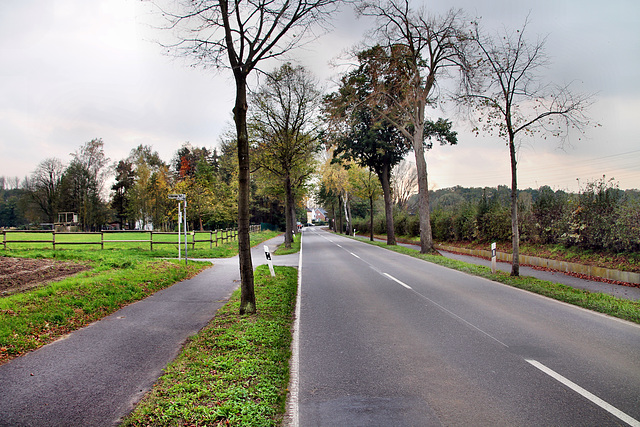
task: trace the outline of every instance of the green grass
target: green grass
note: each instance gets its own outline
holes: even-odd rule
[[[23,249],[53,249],[53,235],[52,231],[32,232],[12,232],[6,233],[6,246],[8,250]],[[104,231],[104,249],[142,249],[150,250],[151,246],[149,242],[150,233],[141,231],[124,231],[112,232]],[[56,249],[65,249],[82,247],[86,249],[100,249],[102,237],[100,233],[55,233]],[[215,241],[218,237],[218,246],[222,246],[236,240],[221,231],[212,233],[195,231],[187,235],[188,250],[208,250],[212,245],[214,250],[216,246]],[[154,251],[168,252],[178,254],[178,235],[153,233]],[[181,250],[184,251],[184,235],[181,235]],[[214,240],[214,243],[198,241],[199,240]],[[131,240],[128,242],[121,242],[121,240]],[[193,245],[194,238],[197,242]],[[87,244],[78,244],[82,242]]]
[[[280,245],[278,249],[274,252],[274,255],[285,255],[299,252],[300,248],[300,245],[301,233],[298,233],[294,235],[294,239],[290,249],[286,248],[285,249],[284,243]]]
[[[258,314],[239,316],[239,291],[235,292],[230,302],[220,309],[211,323],[188,342],[183,351],[174,362],[167,367],[164,375],[123,424],[127,426],[216,426],[220,425],[253,426],[279,426],[284,415],[289,371],[288,361],[290,357],[291,329],[297,288],[297,269],[290,267],[276,267],[276,277],[272,278],[266,265],[256,268],[255,279],[255,290],[258,303]]]
[[[90,266],[91,270],[80,273],[74,276],[20,293],[0,298],[0,363],[46,344],[65,334],[77,329],[114,312],[123,306],[144,298],[179,281],[186,279],[209,267],[210,263],[189,262],[187,267],[183,261],[161,259],[157,257],[176,257],[177,253],[164,249],[154,251],[139,249],[92,249],[85,247],[60,250],[40,249],[7,250],[1,254],[8,256],[34,258],[46,258],[83,263]],[[197,249],[188,255],[205,258],[222,258],[237,255],[237,242],[230,242],[213,249]],[[251,234],[252,246],[276,236],[276,232],[261,232]]]
[[[508,273],[497,271],[494,275],[489,267],[471,264],[437,255],[421,254],[414,249],[398,246],[389,246],[382,242],[371,242],[367,240],[358,239],[380,247],[417,258],[453,269],[533,292],[561,301],[640,324],[640,302],[623,299],[601,293],[592,292],[526,276],[512,277]]]

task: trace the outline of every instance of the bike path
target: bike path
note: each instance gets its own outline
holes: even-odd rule
[[[520,275],[533,277],[555,283],[563,284],[568,286],[593,292],[600,292],[620,298],[637,301],[640,300],[640,288],[636,287],[613,284],[594,280],[590,280],[577,277],[557,271],[550,271],[533,268],[525,265],[520,265]],[[442,250],[437,251],[445,257],[462,261],[473,264],[491,267],[491,261],[483,258],[467,255],[453,253]],[[496,269],[506,272],[511,272],[511,263],[498,261],[496,264]],[[417,250],[421,249],[418,245],[403,243],[397,243],[399,245]],[[375,238],[376,240],[383,241],[385,240]]]
[[[128,306],[107,317],[37,350],[10,361],[0,367],[0,426],[102,426],[117,425],[123,416],[127,415],[161,375],[165,366],[176,357],[187,338],[195,334],[210,321],[240,283],[239,262],[237,257],[226,259],[211,259],[213,266],[194,277],[176,284]],[[268,244],[272,252],[283,240],[283,235],[260,244],[251,250],[254,267],[266,263],[263,246]],[[297,255],[293,256],[272,257],[275,265],[297,265]]]

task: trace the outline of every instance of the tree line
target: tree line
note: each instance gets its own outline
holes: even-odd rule
[[[71,160],[66,165],[61,159],[49,158],[42,160],[31,174],[23,179],[0,177],[0,227],[24,229],[50,227],[59,222],[73,223],[72,229],[80,231],[95,231],[107,228],[132,229],[152,229],[162,231],[174,231],[177,226],[177,204],[168,198],[169,193],[182,193],[187,195],[189,228],[193,230],[208,230],[235,227],[237,211],[237,164],[235,139],[222,137],[219,150],[184,143],[169,162],[165,162],[151,146],[141,145],[134,148],[126,158],[111,163],[104,153],[104,142],[100,139],[94,139],[84,144],[71,155]],[[283,193],[266,173],[256,169],[251,192],[251,217],[253,223],[266,222],[284,230],[285,215]],[[293,202],[292,211],[295,219],[304,215],[299,209],[299,196]]]
[[[636,190],[620,190],[614,180],[604,178],[588,183],[576,193],[552,189],[548,186],[532,189],[521,190],[518,194],[519,232],[522,242],[534,244],[557,245],[618,253],[640,251],[640,192]],[[430,195],[432,202],[431,224],[434,240],[440,243],[453,242],[511,243],[510,189],[504,185],[494,188],[470,188],[456,187],[432,191]],[[415,199],[404,209],[396,207],[394,211],[394,222],[396,233],[404,237],[419,237],[419,222],[415,214]],[[367,200],[357,202],[359,216],[352,224],[361,234],[370,232],[371,219],[366,208]],[[384,234],[386,228],[385,215],[374,214],[373,229],[374,234]]]
[[[453,10],[438,16],[423,8],[415,9],[408,0],[376,0],[348,2],[329,0],[306,2],[259,0],[252,2],[229,2],[225,0],[206,0],[195,2],[171,2],[166,10],[159,10],[173,39],[164,45],[171,53],[187,59],[190,65],[213,69],[229,68],[235,80],[236,98],[233,107],[237,186],[230,186],[229,191],[237,191],[236,204],[241,277],[241,313],[256,312],[249,232],[255,188],[269,189],[269,180],[255,179],[259,172],[277,182],[284,198],[287,234],[293,226],[291,202],[302,198],[309,173],[303,166],[313,165],[309,156],[323,146],[336,155],[322,167],[322,197],[336,198],[347,223],[352,223],[350,199],[358,193],[368,198],[371,210],[378,190],[384,194],[387,225],[394,220],[389,207],[392,200],[389,177],[394,166],[409,152],[414,153],[418,194],[418,215],[421,252],[429,252],[434,247],[425,152],[436,142],[453,145],[458,141],[449,119],[430,117],[429,110],[448,98],[476,123],[477,132],[493,133],[506,140],[511,160],[511,229],[514,257],[512,275],[518,275],[519,219],[517,205],[517,151],[521,136],[540,133],[562,138],[573,128],[581,131],[589,122],[584,114],[591,98],[573,94],[567,86],[553,86],[540,79],[540,69],[548,63],[544,55],[544,39],[532,42],[525,36],[526,23],[519,29],[490,35],[461,11]],[[372,30],[363,50],[353,55],[357,66],[342,77],[338,91],[325,98],[323,108],[324,130],[318,133],[307,119],[312,116],[318,97],[308,100],[298,98],[295,90],[268,89],[263,103],[249,91],[250,77],[260,72],[265,63],[283,56],[325,27],[343,4],[354,4],[360,16],[371,18]],[[204,196],[194,220],[203,225],[212,205],[225,198],[220,194],[207,194],[219,166],[212,162],[203,162],[200,168],[186,161],[184,174],[173,175],[174,181],[162,183],[162,168],[146,160],[142,166],[135,157],[119,166],[119,221],[131,221],[130,212],[135,212],[135,221],[163,223],[160,195],[165,186],[182,184],[199,190],[192,197]],[[80,197],[100,194],[93,172],[79,161],[78,175],[85,174],[76,188],[90,190]],[[89,203],[78,202],[85,228],[96,226],[100,212],[92,212]],[[304,126],[292,119],[301,109],[285,107],[290,99],[293,106],[308,105],[310,114],[303,114]],[[281,69],[283,77],[270,73],[268,84],[286,83],[288,71]],[[296,160],[289,154],[278,157],[268,152],[273,145],[300,157]],[[135,189],[127,176],[135,174],[141,186]],[[387,226],[388,243],[393,244],[394,227]],[[127,190],[136,197],[126,198]],[[455,85],[459,90],[444,90]]]

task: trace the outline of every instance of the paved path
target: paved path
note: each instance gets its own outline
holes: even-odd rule
[[[560,283],[569,286],[594,292],[599,292],[630,300],[640,300],[640,288],[621,285],[611,284],[603,282],[583,279],[559,272],[541,270],[526,266],[520,265],[520,274],[523,276],[529,276],[556,283]],[[491,261],[486,259],[472,256],[452,253],[440,250],[438,251],[445,257],[462,261],[469,263],[491,267]],[[511,272],[511,264],[506,262],[497,262],[497,269],[507,272]],[[399,245],[419,250],[419,245],[399,243]],[[375,240],[384,241],[380,239]]]
[[[152,386],[168,363],[176,357],[186,339],[206,325],[239,285],[239,265],[237,257],[211,260],[215,265],[193,278],[176,284],[73,333],[62,339],[0,366],[0,426],[107,426],[117,424]],[[266,263],[263,246],[267,243],[272,251],[284,240],[281,236],[257,246],[252,252],[254,266]],[[298,255],[273,257],[275,265],[297,265]]]

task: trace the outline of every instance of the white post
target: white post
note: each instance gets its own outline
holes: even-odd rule
[[[269,249],[270,248],[266,245],[264,245],[264,249],[266,258],[268,263],[269,269],[272,277],[275,277],[275,273],[271,256]]]
[[[178,244],[179,258],[179,262],[181,259],[181,227],[182,217],[181,204],[182,203],[178,202]]]
[[[185,265],[188,265],[187,244],[188,246],[187,231],[187,203],[186,198],[185,196],[184,203],[184,213],[183,217],[184,223],[184,234],[185,254]]]
[[[496,244],[494,241],[491,245],[491,270],[494,275],[496,271]]]

